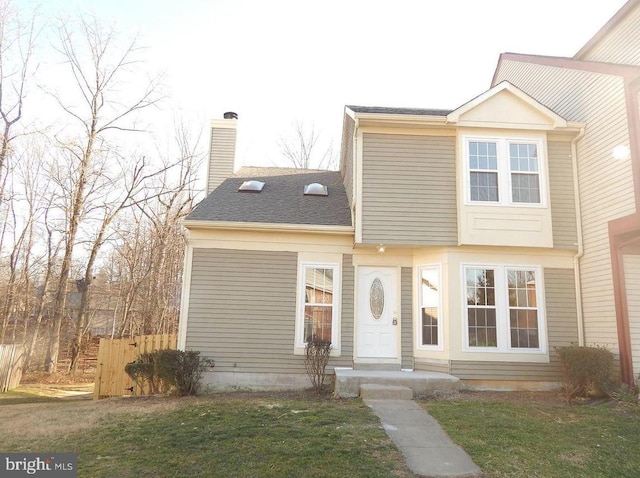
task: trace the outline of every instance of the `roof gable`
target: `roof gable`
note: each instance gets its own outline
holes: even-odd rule
[[[525,93],[508,82],[504,81],[448,114],[446,122],[455,123],[459,126],[516,128],[514,129],[538,129],[545,130],[566,127],[568,122],[563,118]]]

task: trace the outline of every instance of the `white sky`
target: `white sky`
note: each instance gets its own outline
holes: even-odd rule
[[[515,52],[570,57],[624,4],[626,0],[386,0],[265,0],[47,0],[40,10],[47,16],[79,10],[93,11],[108,22],[115,21],[123,35],[140,33],[141,43],[149,47],[147,58],[151,69],[164,71],[172,99],[164,107],[179,111],[199,128],[207,130],[210,119],[221,118],[224,110],[239,113],[238,154],[237,165],[271,165],[278,160],[277,140],[291,130],[294,119],[313,125],[339,149],[344,104],[438,108],[455,108],[488,89],[500,52]],[[29,0],[18,0],[20,5],[30,5]]]

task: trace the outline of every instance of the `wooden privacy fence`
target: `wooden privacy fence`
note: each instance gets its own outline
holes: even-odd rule
[[[5,392],[18,387],[22,376],[22,368],[25,357],[25,348],[23,345],[11,344],[6,345],[0,345],[0,392]]]
[[[127,364],[134,361],[142,354],[164,349],[177,349],[177,334],[164,334],[162,335],[147,335],[121,339],[108,339],[102,338],[100,342],[96,370],[96,377],[93,398],[96,399],[114,396],[137,395],[148,393],[148,389],[142,390],[126,373],[124,369]]]

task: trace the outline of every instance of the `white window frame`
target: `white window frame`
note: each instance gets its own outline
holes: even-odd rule
[[[461,265],[461,288],[463,344],[463,352],[477,352],[503,354],[538,355],[547,354],[548,348],[548,343],[546,321],[546,308],[544,300],[545,292],[544,280],[541,266],[533,265],[491,264],[481,263],[466,263]],[[497,347],[484,346],[469,346],[468,319],[468,307],[466,295],[466,275],[467,269],[488,269],[494,271],[496,322]],[[520,348],[511,346],[510,322],[508,290],[508,271],[533,271],[535,274],[539,348]]]
[[[507,206],[531,208],[547,208],[547,184],[545,139],[543,135],[532,134],[528,136],[490,135],[492,136],[475,135],[463,136],[463,154],[465,205],[502,206]],[[514,202],[512,196],[512,173],[521,173],[520,171],[511,171],[509,145],[514,144],[536,144],[538,156],[538,178],[540,199],[540,203],[520,202]],[[497,151],[498,201],[480,201],[471,199],[471,190],[470,175],[472,171],[485,171],[470,168],[470,142],[495,142]]]
[[[298,266],[297,289],[294,354],[304,354],[306,345],[304,334],[306,294],[306,272],[307,268],[333,269],[332,319],[331,327],[331,356],[340,356],[340,343],[341,291],[342,287],[341,272],[341,261],[329,261],[299,260]]]
[[[444,336],[443,331],[444,327],[443,304],[443,286],[442,269],[441,264],[425,264],[417,267],[417,289],[418,293],[416,322],[416,347],[418,350],[437,351],[444,351]],[[424,301],[422,295],[422,274],[423,270],[433,270],[437,271],[439,284],[438,297],[438,329],[437,333],[438,341],[438,345],[424,345],[423,342],[422,310]]]

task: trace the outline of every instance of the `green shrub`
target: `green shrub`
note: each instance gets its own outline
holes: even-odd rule
[[[166,350],[156,351],[155,362],[156,373],[161,380],[165,381],[175,387],[176,393],[180,396],[186,396],[195,395],[199,392],[201,385],[202,374],[206,369],[214,366],[213,360],[201,357],[198,351]]]
[[[143,395],[145,383],[149,385],[150,394],[165,393],[173,386],[178,396],[196,395],[200,389],[203,370],[214,366],[213,360],[200,357],[200,352],[165,349],[147,353],[141,354],[135,362],[130,363],[125,366],[125,371],[139,387]]]
[[[148,385],[150,394],[155,394],[166,390],[166,384],[161,383],[161,380],[157,376],[154,362],[155,352],[145,353],[139,355],[136,361],[130,363],[125,366],[125,371],[132,379],[139,389],[141,394],[144,395],[145,385]]]
[[[322,391],[322,389],[326,375],[326,367],[330,358],[331,342],[313,339],[307,342],[305,349],[305,367],[314,389],[319,395]]]
[[[561,363],[565,398],[569,402],[575,398],[598,395],[609,395],[612,390],[612,382],[614,362],[613,354],[603,347],[593,347],[572,345],[556,348]]]

